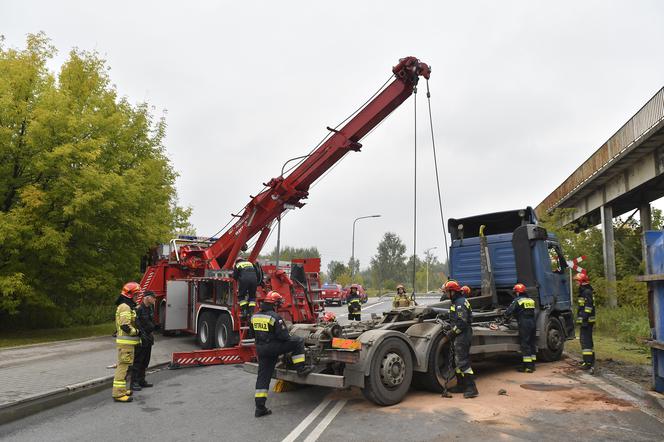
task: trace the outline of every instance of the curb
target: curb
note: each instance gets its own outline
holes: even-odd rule
[[[0,406],[0,425],[6,424],[54,407],[88,396],[108,388],[112,384],[113,376],[112,375],[81,382],[49,391],[44,393],[40,393],[21,400]],[[171,362],[170,361],[155,363],[147,368],[151,370],[159,370],[167,366]]]
[[[664,411],[664,395],[653,391],[647,390],[637,383],[622,377],[607,369],[600,366],[598,371],[596,369],[596,375],[602,378],[611,384],[645,401],[649,405]],[[579,360],[576,356],[564,351],[564,355],[573,360],[578,362]]]

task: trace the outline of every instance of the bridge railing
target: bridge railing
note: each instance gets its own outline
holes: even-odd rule
[[[546,212],[556,207],[561,202],[581,187],[590,179],[611,165],[614,160],[626,153],[656,126],[664,120],[664,88],[662,88],[629,120],[606,142],[578,168],[559,186],[548,196],[540,204],[537,208],[538,213]]]

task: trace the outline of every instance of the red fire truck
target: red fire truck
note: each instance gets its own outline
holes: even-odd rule
[[[247,260],[255,263],[275,221],[287,210],[303,207],[311,185],[348,153],[361,151],[360,140],[374,128],[414,92],[420,76],[429,79],[430,67],[414,57],[405,57],[393,69],[394,79],[374,94],[365,104],[337,127],[329,129],[328,137],[308,154],[286,175],[273,178],[264,184],[265,188],[252,198],[219,238],[179,237],[154,253],[141,281],[142,290],[152,290],[157,296],[156,318],[167,332],[176,330],[194,333],[203,348],[219,347],[223,348],[234,347],[235,352],[200,353],[180,358],[180,365],[237,362],[250,359],[253,355],[250,341],[242,339],[248,325],[241,322],[237,294],[237,283],[231,276],[235,261],[241,252],[248,251]],[[263,280],[257,292],[258,303],[270,289],[278,291],[286,300],[278,312],[287,320],[294,323],[315,323],[320,307],[313,297],[320,284],[318,277],[320,262],[316,260],[292,260],[289,271],[268,266],[263,269]]]

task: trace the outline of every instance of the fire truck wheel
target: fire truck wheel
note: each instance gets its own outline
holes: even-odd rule
[[[413,365],[411,352],[406,343],[398,338],[392,337],[384,340],[373,354],[369,374],[365,379],[365,387],[361,390],[367,399],[379,405],[384,406],[392,405],[400,402],[407,393],[410,387],[413,374]]]
[[[228,348],[237,345],[239,336],[237,332],[233,331],[232,322],[229,315],[222,312],[217,318],[215,328],[215,348]]]
[[[209,349],[213,347],[214,343],[214,334],[216,318],[213,312],[206,311],[206,312],[201,313],[198,323],[197,336],[197,342],[199,346],[203,349]]]
[[[449,353],[449,344],[443,341],[444,334],[440,333],[433,341],[431,353],[429,356],[427,372],[414,372],[413,377],[413,385],[418,389],[430,391],[437,393],[442,393],[444,385],[446,381],[446,377],[453,377],[454,370],[450,366],[448,357]]]
[[[546,362],[550,362],[560,360],[564,349],[565,337],[562,325],[558,319],[554,317],[549,317],[545,325],[546,341],[546,347],[539,350],[539,360]]]

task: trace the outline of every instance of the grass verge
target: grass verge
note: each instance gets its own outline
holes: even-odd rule
[[[611,359],[617,361],[632,364],[643,365],[650,364],[650,351],[648,347],[643,345],[628,343],[618,340],[613,337],[602,334],[595,333],[593,337],[596,357],[599,361]],[[581,356],[581,351],[577,333],[577,339],[572,341],[567,341],[565,345],[566,351],[575,354],[580,360]]]
[[[57,341],[106,335],[109,336],[113,333],[115,325],[113,321],[108,323],[86,326],[80,326],[64,328],[33,330],[25,330],[9,332],[3,332],[0,338],[0,348]]]

